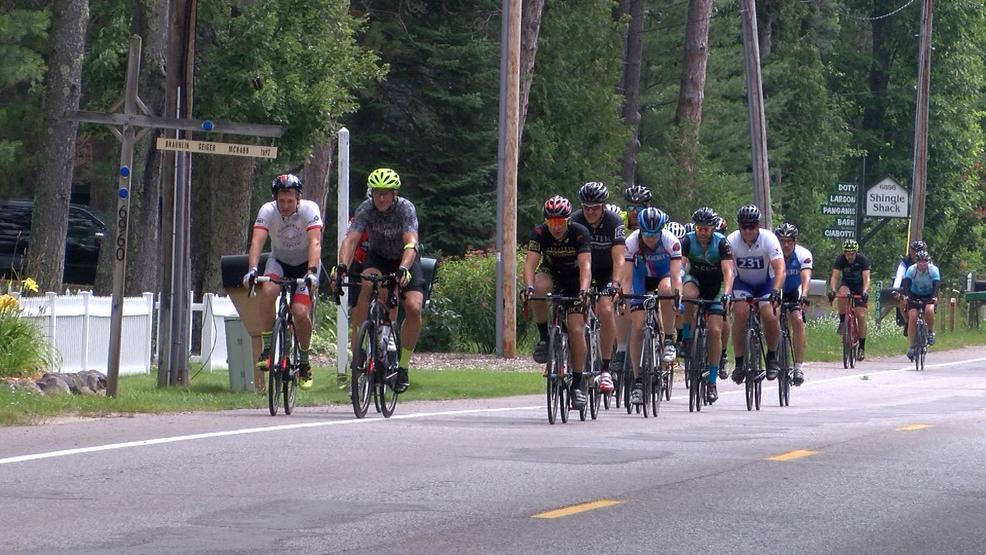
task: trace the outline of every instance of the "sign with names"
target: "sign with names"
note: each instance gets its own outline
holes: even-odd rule
[[[866,194],[866,216],[871,217],[898,218],[907,218],[910,204],[909,192],[890,177],[885,177],[869,188]]]
[[[184,151],[203,154],[214,154],[273,159],[277,157],[277,147],[256,145],[239,144],[203,141],[163,138],[159,137],[156,142],[157,150]]]

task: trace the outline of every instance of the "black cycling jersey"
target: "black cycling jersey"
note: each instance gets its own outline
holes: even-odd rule
[[[592,253],[592,269],[594,274],[604,271],[611,271],[613,266],[612,247],[619,245],[625,245],[624,225],[621,218],[617,214],[603,209],[601,217],[596,227],[589,224],[582,210],[578,210],[573,214],[571,222],[584,226],[590,233],[590,237]]]
[[[722,234],[714,232],[707,246],[703,248],[698,242],[693,231],[682,237],[681,246],[682,257],[688,259],[689,263],[688,274],[692,276],[697,280],[703,289],[718,291],[722,284],[723,278],[721,260],[733,260],[732,246]]]
[[[578,254],[591,252],[589,231],[582,225],[570,222],[565,234],[559,241],[551,234],[546,224],[540,224],[534,227],[526,250],[541,254],[540,270],[555,274],[570,274],[578,275],[578,269],[577,260]]]
[[[863,271],[870,270],[870,265],[868,259],[860,253],[857,253],[854,261],[850,265],[844,253],[838,256],[833,267],[833,268],[842,272],[842,284],[845,284],[854,293],[858,293],[862,290],[863,280],[862,275]]]

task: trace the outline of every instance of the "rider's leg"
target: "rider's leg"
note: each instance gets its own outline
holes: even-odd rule
[[[724,326],[723,316],[716,314],[710,314],[706,320],[708,329],[707,362],[708,368],[710,372],[709,382],[713,384],[720,368],[720,355],[722,344],[722,329]]]
[[[794,354],[794,363],[799,364],[804,363],[805,341],[805,325],[803,315],[801,309],[797,309],[789,312],[788,320],[791,330]]]
[[[839,329],[843,331],[844,327],[848,304],[850,299],[847,298],[850,292],[847,286],[841,286],[837,291],[837,302],[840,325]]]
[[[927,324],[928,328],[929,334],[933,333],[934,327],[935,317],[935,313],[934,311],[935,305],[931,304],[926,304],[924,310],[925,320]]]
[[[660,300],[660,312],[662,327],[665,335],[664,340],[670,338],[673,343],[676,317],[678,315],[677,308],[671,299]],[[665,277],[660,280],[658,288],[658,293],[663,296],[667,295],[669,296],[673,294],[670,277]]]
[[[645,310],[641,309],[630,312],[631,328],[628,355],[630,358],[634,377],[639,379],[640,375],[640,363],[643,334],[643,328],[646,314]]]
[[[368,281],[363,281],[360,289],[359,298],[356,305],[351,312],[351,318],[361,325],[367,318],[372,290],[372,284]],[[359,339],[358,334],[354,333],[351,342],[353,352],[355,357],[359,348],[358,343]],[[371,275],[380,275],[379,269],[375,268],[365,268],[362,274]]]
[[[536,363],[544,363],[547,361],[548,323],[548,305],[547,301],[532,301],[532,308],[534,316],[534,320],[538,330],[539,336],[539,340],[534,349],[533,357]],[[554,284],[551,276],[547,273],[539,272],[535,274],[534,289],[534,295],[541,296],[553,292],[554,288]]]
[[[686,340],[690,340],[694,329],[695,317],[697,310],[696,306],[686,302],[682,327],[683,335],[682,339]],[[696,284],[692,282],[686,282],[682,288],[682,297],[686,299],[697,299],[699,295],[699,290]],[[712,360],[711,355],[709,360]]]
[[[611,347],[614,343],[616,335],[616,324],[612,299],[609,297],[601,297],[597,303],[597,313],[600,323],[600,340],[601,356],[603,360],[603,368],[608,371],[612,352]]]
[[[408,368],[411,355],[415,348],[421,329],[423,298],[423,294],[418,291],[406,291],[404,294],[403,304],[404,318],[400,333],[401,352],[398,364],[400,368]]]

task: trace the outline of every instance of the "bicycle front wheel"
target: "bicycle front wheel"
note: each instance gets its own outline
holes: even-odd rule
[[[284,337],[283,328],[283,320],[277,319],[272,332],[270,351],[270,362],[268,370],[268,401],[269,415],[276,416],[282,403],[281,399],[283,394],[281,365],[285,355]]]
[[[291,415],[296,405],[300,354],[299,353],[300,349],[295,331],[294,326],[289,324],[284,327],[284,345],[288,347],[287,353],[290,354],[285,359],[282,382],[283,390],[283,398],[285,414]]]
[[[353,354],[351,369],[352,378],[350,385],[350,396],[356,418],[362,418],[366,415],[372,394],[374,365],[376,364],[376,344],[371,322],[366,321],[361,324],[358,333],[357,349]]]
[[[915,360],[916,371],[923,371],[924,367],[924,357],[927,347],[927,324],[923,319],[919,319],[917,323],[916,336],[916,342],[917,350]]]

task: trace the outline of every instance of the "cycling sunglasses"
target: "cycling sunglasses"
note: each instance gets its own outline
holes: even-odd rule
[[[629,213],[633,211],[638,212],[643,210],[647,207],[645,205],[633,204],[628,204],[627,206],[626,204],[626,209]]]

